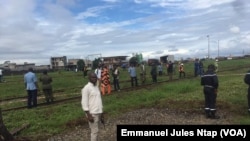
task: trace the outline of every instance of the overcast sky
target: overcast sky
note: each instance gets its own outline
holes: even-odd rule
[[[104,57],[113,56],[122,56],[126,55],[130,56],[134,53],[142,53],[144,59],[153,58],[157,58],[164,55],[174,55],[175,59],[186,58],[203,58],[209,54],[210,57],[222,56],[237,55],[241,55],[250,53],[250,4],[249,0],[0,0],[0,64],[7,60],[13,63],[22,64],[26,62],[38,65],[46,65],[50,64],[50,57],[54,57],[67,56],[68,59],[84,59],[89,56],[96,58],[100,55]]]

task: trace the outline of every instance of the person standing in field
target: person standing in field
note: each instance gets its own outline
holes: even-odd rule
[[[202,60],[200,60],[199,63],[199,74],[200,76],[203,75],[204,71],[204,66]],[[216,67],[216,66],[215,65],[215,67]],[[215,70],[215,72],[216,72],[216,71]]]
[[[144,84],[146,80],[146,70],[144,62],[142,62],[140,66],[140,74],[141,84]]]
[[[152,82],[155,83],[157,82],[157,67],[155,63],[153,63],[151,69],[150,73],[152,78]]]
[[[163,68],[161,63],[159,63],[157,67],[159,68],[157,68],[158,72],[158,75],[161,76],[162,76],[163,72]]]
[[[0,84],[2,82],[3,76],[3,71],[4,70],[0,69]]]
[[[199,70],[200,72],[199,67],[199,60],[197,59],[195,59],[194,66],[194,75],[196,78],[199,74]]]
[[[179,78],[183,78],[181,77],[185,78],[184,64],[182,63],[180,64],[179,65]]]
[[[83,77],[85,78],[87,75],[88,71],[88,67],[86,66],[84,66],[83,71]]]
[[[106,65],[102,68],[101,73],[101,91],[102,95],[105,95],[106,93],[109,94],[111,93],[111,86],[110,79],[109,70]]]
[[[52,84],[51,86],[52,81],[52,77],[48,75],[48,73],[46,69],[45,71],[44,69],[43,74],[39,79],[41,83],[42,81],[42,87],[43,93],[45,97],[46,103],[48,104],[54,101],[54,99],[52,89]]]
[[[97,76],[97,84],[100,89],[101,89],[101,78],[102,68],[102,64],[99,64],[97,68],[95,69],[95,73]]]
[[[216,115],[216,101],[218,89],[219,83],[218,78],[215,72],[215,66],[212,64],[211,63],[208,67],[208,69],[201,77],[201,84],[203,87],[203,91],[205,99],[205,113],[207,118],[215,119],[219,119],[220,117]]]
[[[116,91],[120,91],[119,79],[119,75],[120,73],[119,69],[117,65],[114,65],[114,68],[112,73],[113,75],[113,80],[114,90]]]
[[[81,92],[82,96],[81,103],[83,111],[84,111],[88,121],[91,133],[91,141],[99,141],[99,132],[100,122],[104,122],[103,110],[103,106],[101,93],[99,88],[97,84],[97,77],[95,73],[94,72],[90,72],[88,76],[89,82],[82,88]]]
[[[217,74],[218,70],[218,60],[216,59],[214,64],[215,66],[215,71]]]
[[[172,62],[173,61],[169,61],[167,66],[167,70],[169,77],[170,82],[171,81],[173,76],[174,66]]]
[[[28,97],[27,102],[27,106],[28,108],[32,108],[37,106],[37,92],[39,87],[38,86],[36,74],[33,72],[33,68],[29,68],[28,72],[24,75],[24,80],[25,88],[27,91],[28,96],[27,99]]]
[[[129,75],[130,73],[131,82],[131,86],[133,87],[135,86],[133,85],[138,86],[137,77],[136,69],[134,64],[131,64],[129,68],[128,69]]]
[[[247,97],[248,107],[248,112],[250,115],[250,70],[246,72],[248,73],[245,74],[244,81],[246,85],[247,83],[248,87]]]

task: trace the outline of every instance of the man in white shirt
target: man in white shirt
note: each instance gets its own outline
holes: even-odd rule
[[[102,66],[100,63],[96,69],[95,68],[95,73],[97,77],[97,84],[100,89],[101,81],[101,76],[102,70]]]
[[[91,141],[98,141],[99,125],[102,120],[102,122],[104,121],[103,110],[102,99],[100,90],[97,84],[97,75],[93,72],[88,75],[89,81],[84,87],[81,91],[82,95],[82,99],[81,102],[82,108],[85,113],[89,123],[89,126],[91,130]]]

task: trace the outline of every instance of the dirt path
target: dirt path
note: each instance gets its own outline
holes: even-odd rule
[[[162,124],[167,125],[194,125],[192,124],[199,125],[227,125],[232,123],[231,118],[228,113],[224,112],[218,114],[222,117],[221,118],[217,120],[211,119],[207,119],[202,112],[203,111],[176,111],[168,109],[161,109],[152,108],[148,109],[141,109],[134,111],[125,113],[119,117],[115,119],[111,119],[107,118],[106,123],[105,130],[103,126],[102,125],[100,132],[100,141],[116,141],[116,125],[121,124],[141,124],[158,125]],[[49,138],[47,141],[88,141],[91,139],[89,138],[90,132],[87,124],[83,126],[81,126],[75,127],[75,129],[69,132]]]

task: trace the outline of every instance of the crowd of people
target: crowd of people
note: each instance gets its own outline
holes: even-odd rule
[[[173,80],[176,68],[179,72],[179,79],[187,77],[184,68],[184,64],[180,61],[177,67],[174,62],[170,61],[166,64],[160,63],[153,63],[150,69],[145,68],[150,66],[146,66],[144,62],[137,64],[132,63],[127,67],[128,75],[130,79],[131,87],[135,87],[139,85],[137,73],[137,69],[138,65],[140,70],[139,74],[140,80],[141,85],[145,84],[146,80],[151,76],[151,81],[148,82],[157,83],[159,77],[163,76],[165,74],[164,70],[166,69],[166,75],[169,76],[169,81]],[[27,102],[27,108],[37,107],[37,97],[39,89],[38,82],[41,82],[42,86],[42,91],[44,95],[46,104],[53,103],[54,99],[52,88],[52,77],[48,75],[47,69],[42,74],[38,79],[33,69],[31,67],[24,76],[24,81],[27,92],[28,97]],[[96,68],[94,72],[97,78],[97,82],[96,83],[102,95],[111,94],[111,90],[117,91],[121,91],[120,84],[120,66],[114,65],[111,67],[103,64],[99,64],[97,68]],[[201,61],[196,60],[194,64],[195,68],[194,70],[195,76],[200,75],[201,77],[204,73],[203,65]],[[84,79],[87,75],[89,70],[84,66],[83,74]],[[2,79],[3,75],[2,71],[0,71],[0,80]],[[149,71],[150,76],[147,77],[147,70]],[[219,64],[215,65],[215,71],[217,67],[218,69],[218,65]],[[111,85],[111,78],[113,83],[113,88]]]
[[[111,93],[112,88],[110,79],[113,78],[113,91],[119,91],[121,90],[119,81],[120,77],[120,68],[117,64],[110,68],[103,64],[99,64],[95,71],[87,73],[88,72],[84,72],[84,77],[88,76],[88,83],[81,89],[82,98],[81,102],[82,108],[85,114],[88,121],[91,132],[91,141],[97,141],[98,139],[99,126],[100,122],[104,122],[104,113],[103,109],[102,96],[106,95]],[[204,109],[205,117],[211,119],[218,119],[221,117],[216,114],[217,111],[216,106],[217,93],[218,95],[219,81],[217,76],[218,70],[218,60],[213,64],[209,64],[206,71],[204,70],[203,62],[199,60],[195,60],[194,65],[194,77],[200,76],[200,83],[203,88],[204,100]],[[37,94],[39,89],[38,85],[38,81],[42,82],[42,89],[47,103],[53,102],[54,100],[52,89],[52,77],[48,75],[48,71],[44,71],[38,80],[32,68],[30,68],[28,72],[24,76],[24,81],[27,92],[28,97],[27,102],[27,107],[32,108],[37,106]],[[162,64],[157,64],[153,63],[150,69],[146,69],[144,62],[139,65],[141,85],[145,84],[147,71],[145,70],[150,70],[151,79],[153,84],[157,82],[157,76],[161,76],[165,73]],[[177,67],[175,65],[173,62],[169,61],[167,64],[163,64],[166,66],[166,75],[169,76],[169,81],[173,80],[173,76],[175,73],[175,66],[178,70],[179,74],[179,79],[187,77],[186,76],[183,62],[179,62]],[[127,69],[129,78],[130,76],[131,87],[135,87],[139,85],[137,74],[137,68],[136,64],[131,64]],[[247,92],[248,110],[250,115],[250,70],[245,74],[244,81],[249,87]]]

